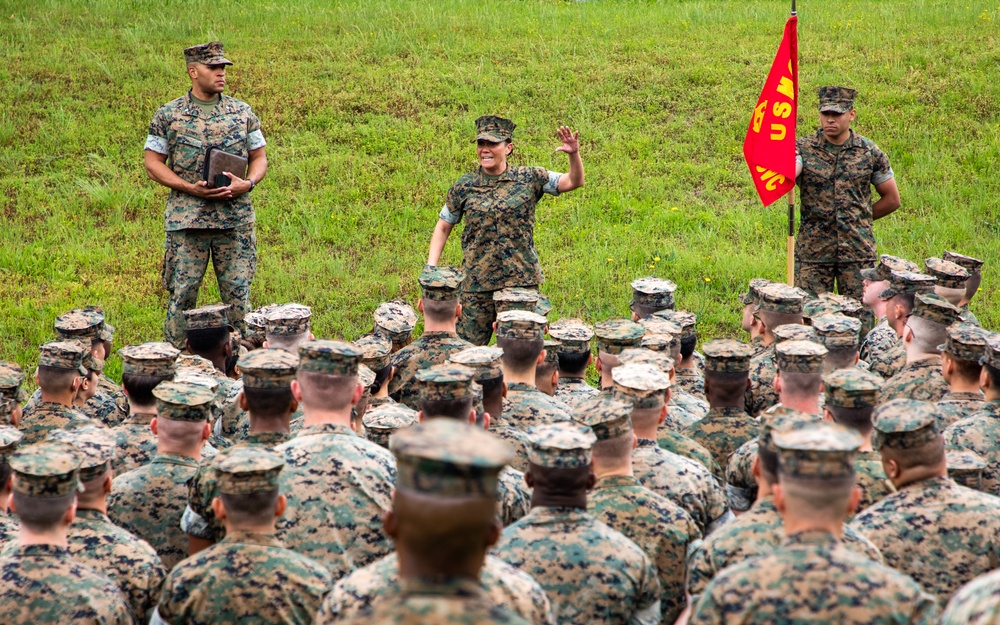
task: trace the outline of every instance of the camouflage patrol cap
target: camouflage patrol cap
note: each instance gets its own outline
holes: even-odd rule
[[[216,41],[189,47],[184,50],[184,54],[186,63],[198,63],[211,66],[218,65],[232,65],[233,63],[224,56],[223,45],[221,42]]]
[[[499,313],[496,318],[496,333],[498,338],[529,339],[543,339],[547,322],[546,318],[533,312],[515,310]]]
[[[503,348],[480,346],[467,348],[452,354],[448,358],[449,362],[467,367],[474,371],[473,379],[477,381],[484,381],[498,378],[503,375],[502,364]]]
[[[22,386],[25,376],[23,370],[18,364],[7,361],[0,361],[0,397],[15,400],[20,403],[27,401],[28,397]]]
[[[961,310],[943,298],[933,293],[920,293],[915,296],[914,306],[910,316],[919,317],[932,322],[938,323],[947,327],[954,323],[961,321]]]
[[[330,375],[343,376],[357,376],[358,367],[363,351],[352,343],[328,340],[315,340],[302,343],[299,349],[299,371],[306,371]]]
[[[810,321],[816,317],[832,315],[841,313],[841,308],[833,302],[819,297],[808,299],[804,302],[802,316],[805,321]]]
[[[397,431],[391,436],[389,448],[397,458],[396,489],[452,498],[463,497],[497,497],[499,473],[513,458],[512,450],[501,439],[479,427],[453,419],[435,418]]]
[[[642,364],[651,365],[655,367],[663,373],[669,376],[670,372],[674,369],[675,363],[674,359],[666,352],[653,350],[643,347],[638,348],[629,348],[621,352],[618,356],[621,365],[636,364]]]
[[[653,314],[653,316],[676,324],[681,330],[679,336],[682,339],[688,339],[694,337],[697,318],[695,314],[685,310],[664,309]]]
[[[760,295],[760,289],[765,286],[771,283],[771,281],[763,278],[754,278],[750,280],[747,293],[739,295],[740,302],[744,305],[756,305],[759,303]]]
[[[644,329],[646,336],[653,335],[662,335],[677,336],[679,341],[683,331],[680,325],[656,315],[649,315],[644,317],[638,322]]]
[[[266,315],[279,306],[276,304],[269,304],[254,310],[246,314],[244,321],[246,328],[243,334],[247,338],[261,340],[265,339],[266,323]]]
[[[814,415],[801,411],[789,409],[783,412],[769,416],[769,418],[762,420],[758,435],[758,450],[763,449],[778,454],[778,449],[773,440],[773,432],[786,432],[798,428],[803,424],[814,423],[821,421]]]
[[[395,403],[386,403],[368,410],[362,420],[365,430],[365,436],[368,440],[388,449],[390,436],[395,432],[403,428],[410,427],[418,422],[418,412],[403,404]]]
[[[200,356],[184,353],[177,355],[176,363],[175,376],[183,374],[197,374],[212,378],[217,375],[218,371],[212,362]]]
[[[90,350],[77,341],[51,341],[40,346],[39,366],[43,366],[66,370],[73,370],[84,376],[88,375],[88,371],[83,365],[83,360],[85,353]]]
[[[539,426],[529,426],[526,431],[529,444],[527,451],[529,463],[540,467],[560,469],[577,469],[589,466],[592,460],[592,449],[597,439],[591,428],[572,421],[561,421]]]
[[[670,280],[654,277],[644,277],[634,280],[630,285],[633,291],[631,305],[635,305],[661,309],[674,307],[674,293],[678,286]]]
[[[854,101],[857,95],[857,91],[850,88],[834,86],[825,86],[819,88],[818,92],[819,102],[819,111],[824,112],[847,113],[854,109]]]
[[[78,339],[100,339],[99,335],[104,323],[104,314],[99,309],[92,307],[80,309],[74,309],[57,317],[53,325],[60,340]]]
[[[94,356],[89,342],[79,341],[84,349],[82,364],[89,372],[94,372],[99,373],[103,372],[105,364],[105,360]]]
[[[817,341],[818,337],[816,331],[810,326],[803,324],[785,324],[773,329],[772,333],[775,339],[775,344],[779,344],[786,341],[795,340],[800,340]]]
[[[6,398],[0,395],[0,427],[12,425],[12,416],[14,409],[19,404],[12,399]]]
[[[79,470],[79,477],[82,482],[88,482],[102,477],[111,467],[115,459],[117,448],[116,438],[110,429],[105,427],[89,425],[68,430],[57,429],[50,432],[48,436],[49,440],[67,443],[73,446],[77,451],[77,457],[80,461]]]
[[[662,334],[647,334],[642,337],[641,344],[641,348],[657,352],[670,353],[674,350],[680,350],[680,339],[678,335]]]
[[[833,371],[823,377],[824,384],[825,402],[827,406],[850,408],[862,408],[873,407],[878,404],[878,396],[884,381],[880,376],[856,367],[852,367]]]
[[[890,281],[892,271],[900,271],[919,272],[920,268],[917,264],[905,259],[898,257],[885,254],[881,255],[878,263],[875,267],[862,269],[860,272],[862,278],[871,281]]]
[[[854,459],[863,441],[858,433],[841,425],[823,421],[800,424],[784,431],[776,430],[771,432],[771,438],[778,450],[779,464],[779,472],[783,477],[828,479],[852,477],[855,472]]]
[[[534,310],[535,313],[546,317],[553,309],[550,299],[546,295],[539,293],[538,296],[538,300]]]
[[[473,405],[477,419],[483,420],[482,419],[485,413],[485,408],[483,405],[483,389],[482,385],[474,380],[474,381],[470,383],[470,387],[473,398]]]
[[[600,394],[585,400],[574,406],[572,413],[572,420],[582,425],[590,427],[598,441],[612,439],[632,432],[631,414],[633,410],[633,403],[624,398],[611,394]]]
[[[364,396],[371,396],[371,387],[377,378],[377,374],[364,364],[358,364],[358,382],[364,387]]]
[[[625,349],[631,347],[639,347],[645,332],[643,326],[629,319],[613,318],[595,324],[594,329],[597,339],[599,352],[615,355],[619,354]]]
[[[55,441],[44,441],[20,448],[9,456],[8,462],[14,473],[13,490],[24,495],[43,498],[59,497],[82,491],[78,470],[80,462],[79,455],[74,447],[66,443]]]
[[[432,366],[416,372],[415,379],[420,384],[420,399],[424,401],[453,400],[461,399],[471,396],[471,385],[475,370],[458,364],[445,363]]]
[[[518,310],[534,312],[538,301],[539,295],[537,290],[522,288],[511,287],[495,291],[493,294],[493,300],[497,314],[507,311]]]
[[[936,440],[941,436],[937,427],[937,410],[933,403],[903,398],[889,401],[876,407],[873,415],[874,431],[872,439],[873,448],[879,451],[883,446],[895,449],[910,449],[922,447]]]
[[[177,359],[181,352],[168,342],[149,342],[136,345],[131,345],[121,348],[118,352],[123,361],[122,370],[123,374],[168,377],[175,374]]]
[[[855,318],[840,314],[833,314],[816,317],[812,319],[812,326],[817,336],[816,341],[828,348],[839,347],[857,347],[859,343],[859,335],[861,327],[861,322]]]
[[[803,309],[804,297],[798,289],[779,283],[772,283],[760,288],[760,300],[756,310],[778,313],[791,314],[801,314]]]
[[[751,359],[753,355],[753,348],[745,343],[731,339],[716,339],[704,344],[703,349],[705,360],[705,371],[712,373],[749,373]]]
[[[969,270],[953,262],[939,258],[933,257],[925,259],[925,269],[927,274],[937,278],[937,286],[956,289],[964,289],[970,275]]]
[[[311,307],[296,303],[289,303],[277,306],[268,312],[265,316],[265,334],[276,336],[296,336],[305,334],[310,331],[311,317]]]
[[[508,119],[497,116],[489,115],[478,117],[475,122],[477,133],[476,139],[472,143],[482,140],[488,141],[494,143],[498,143],[512,140],[512,133],[516,127],[515,123]]]
[[[778,371],[788,373],[822,373],[825,357],[828,352],[827,348],[817,342],[802,340],[790,340],[776,345],[775,352],[775,363]]]
[[[361,364],[365,365],[374,371],[380,371],[389,365],[389,360],[392,348],[392,341],[386,337],[376,334],[369,334],[361,337],[353,342],[355,346],[362,350]]]
[[[216,398],[216,393],[214,389],[188,382],[160,382],[153,390],[153,394],[157,401],[157,415],[161,418],[178,421],[199,422],[209,420],[212,403]]]
[[[416,324],[417,316],[413,308],[404,302],[393,301],[380,304],[374,313],[375,331],[382,334],[395,343],[399,343],[409,338]]]
[[[273,348],[263,348],[249,352],[238,360],[237,365],[243,373],[243,383],[245,388],[289,388],[291,381],[295,379],[299,358],[283,349]]]
[[[23,433],[18,428],[11,425],[0,425],[0,463],[6,462],[8,458],[17,448],[23,437]],[[7,404],[12,403],[8,400]]]
[[[943,259],[959,265],[966,269],[971,273],[975,273],[979,271],[985,262],[979,259],[953,252],[945,251],[943,255]]]
[[[818,295],[818,299],[828,302],[831,305],[838,311],[843,314],[850,317],[859,318],[865,309],[864,305],[857,300],[851,297],[831,292],[825,292]]]
[[[549,326],[549,336],[561,342],[564,353],[576,353],[589,352],[591,348],[591,341],[594,335],[593,329],[581,320],[569,318],[556,321]]]
[[[461,270],[444,266],[428,266],[423,269],[418,277],[418,281],[421,287],[422,297],[427,300],[440,301],[458,300],[461,284],[465,277]]]
[[[948,336],[945,343],[938,346],[938,350],[947,353],[956,359],[979,362],[985,353],[987,332],[980,327],[970,323],[960,322],[947,327]]]
[[[982,475],[988,465],[983,457],[972,451],[960,449],[947,449],[946,454],[947,474],[957,483],[966,487],[982,491]]]
[[[629,364],[616,367],[612,370],[612,376],[614,393],[622,395],[633,403],[633,407],[637,409],[657,408],[663,405],[665,398],[665,393],[670,387],[670,377],[654,365],[642,364]]]
[[[558,362],[558,356],[562,348],[562,345],[560,341],[552,339],[544,339],[543,349],[545,350],[545,362],[554,363]]]
[[[926,274],[910,271],[897,271],[893,270],[890,274],[889,282],[889,286],[878,293],[880,299],[889,299],[903,293],[921,293],[932,292],[937,281],[934,277]]]
[[[980,360],[980,364],[989,366],[1000,370],[1000,333],[996,333],[988,332],[985,337],[985,347],[982,358]]]
[[[192,330],[222,328],[231,328],[228,317],[228,313],[233,307],[227,304],[214,304],[208,306],[184,311],[184,315],[187,323],[187,330]]]
[[[256,445],[236,446],[220,454],[214,459],[212,466],[217,476],[219,492],[230,495],[248,495],[273,491],[279,489],[279,476],[285,464],[283,456],[265,447]]]

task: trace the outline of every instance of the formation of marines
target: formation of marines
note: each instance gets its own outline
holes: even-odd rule
[[[253,267],[252,210],[247,196],[267,169],[259,123],[244,104],[220,95],[227,61],[218,42],[187,49],[192,92],[157,112],[146,146],[149,175],[170,188],[164,282],[171,294],[164,341],[123,347],[121,384],[103,374],[116,332],[96,305],[57,316],[54,340],[40,346],[32,397],[24,392],[25,368],[0,362],[0,611],[11,624],[34,623],[561,623],[933,623],[992,623],[1000,599],[1000,334],[982,329],[969,309],[984,262],[952,251],[917,263],[875,252],[871,223],[899,204],[889,160],[872,142],[851,132],[854,91],[828,87],[820,91],[821,131],[800,142],[804,210],[797,287],[754,278],[739,297],[746,339],[721,338],[698,345],[696,314],[677,308],[677,285],[661,277],[637,278],[629,311],[595,323],[553,315],[530,234],[535,201],[584,184],[577,134],[559,128],[571,173],[505,167],[514,123],[489,115],[476,122],[481,171],[456,183],[442,211],[416,305],[388,301],[373,312],[373,331],[351,341],[315,337],[310,308],[294,302],[248,310]],[[204,157],[194,151],[221,127],[241,127],[238,151],[250,155],[247,175],[214,192],[193,181]],[[208,257],[215,261],[225,303],[193,307]],[[438,265],[445,238],[466,214],[463,269]],[[203,228],[208,211],[233,208],[235,219]],[[499,205],[531,213],[508,222],[488,214]],[[512,250],[502,247],[508,229],[525,229]],[[837,236],[812,252],[823,231]]]

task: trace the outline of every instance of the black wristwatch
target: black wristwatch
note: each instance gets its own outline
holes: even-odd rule
[[[256,185],[252,178],[248,178],[251,184],[251,186],[247,193],[249,193],[253,191]]]

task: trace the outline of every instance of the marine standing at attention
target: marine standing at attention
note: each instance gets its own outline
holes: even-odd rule
[[[568,174],[553,172],[541,167],[510,166],[507,161],[514,149],[511,137],[516,125],[510,120],[494,116],[482,116],[476,120],[479,169],[460,178],[450,189],[431,238],[427,264],[433,266],[438,264],[447,239],[455,225],[465,217],[466,224],[462,234],[463,268],[466,275],[462,290],[461,303],[464,312],[458,327],[458,335],[477,346],[489,343],[496,314],[493,299],[493,292],[508,287],[536,287],[544,280],[534,243],[535,206],[544,193],[555,196],[584,186],[584,170],[579,151],[578,133],[563,125],[556,132],[561,144],[556,150],[568,154],[570,169]]]
[[[165,219],[166,240],[161,280],[169,298],[164,329],[166,339],[180,349],[184,348],[184,311],[195,308],[197,297],[210,257],[215,268],[221,299],[232,306],[230,321],[242,332],[245,327],[243,319],[250,310],[249,295],[257,261],[254,210],[249,194],[264,177],[267,169],[266,144],[258,118],[246,103],[223,94],[226,83],[226,67],[233,63],[225,57],[220,41],[189,47],[184,52],[191,88],[187,94],[162,106],[153,117],[144,148],[145,169],[151,179],[171,189],[167,199]],[[247,172],[224,172],[230,179],[226,186],[212,186],[204,180],[206,153],[211,147],[248,159]]]

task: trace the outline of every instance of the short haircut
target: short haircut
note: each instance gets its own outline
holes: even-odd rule
[[[38,379],[39,387],[44,391],[54,393],[60,393],[70,389],[75,378],[82,377],[78,371],[48,366],[38,366]]]
[[[779,472],[779,482],[786,499],[786,507],[799,515],[810,516],[835,517],[848,513],[846,507],[855,485],[855,475],[833,478],[810,478],[792,477]]]
[[[460,420],[464,422],[468,420],[469,415],[473,408],[473,399],[470,395],[459,399],[439,400],[427,400],[421,399],[417,401],[417,405],[423,413],[425,418],[431,418],[442,417]]]
[[[581,375],[585,373],[591,355],[591,351],[575,352],[567,352],[561,351],[557,356],[559,371],[572,375]]]
[[[849,368],[853,367],[856,363],[855,359],[858,353],[857,346],[835,346],[829,348],[824,360],[825,370],[830,371]]]
[[[221,350],[230,339],[230,330],[226,327],[219,328],[206,328],[187,330],[186,337],[190,350],[197,355],[206,354],[214,355]]]
[[[326,410],[343,410],[350,406],[358,378],[354,376],[339,376],[310,371],[298,370],[296,378],[301,389],[302,403],[306,406]]]
[[[590,464],[581,467],[571,468],[556,468],[544,467],[531,463],[528,469],[532,474],[535,489],[540,489],[556,494],[567,494],[571,495],[586,492],[592,467]]]
[[[459,301],[458,299],[448,300],[433,300],[425,298],[422,299],[423,309],[423,314],[426,320],[438,323],[445,323],[454,319]]]
[[[910,316],[907,322],[913,335],[912,342],[914,347],[922,353],[933,354],[940,354],[938,346],[944,343],[947,339],[947,328],[942,324],[925,319],[921,317]]]
[[[658,396],[661,401],[660,405],[650,408],[634,408],[631,416],[634,426],[639,427],[646,427],[651,426],[658,422],[663,403],[665,400],[665,393]]]
[[[955,365],[955,373],[961,380],[971,382],[978,381],[983,365],[977,360],[967,360],[957,358],[950,354],[949,357]]]
[[[395,490],[391,513],[398,519],[398,531],[396,542],[404,545],[407,551],[423,561],[455,563],[487,551],[491,529],[498,528],[497,505],[495,498],[485,497],[440,497],[430,494],[403,489]]]
[[[763,479],[767,482],[768,485],[772,485],[777,481],[779,462],[778,454],[762,446],[758,447],[758,456],[759,464]]]
[[[6,485],[12,474],[12,469],[5,457],[0,457],[0,490]]]
[[[374,394],[378,392],[388,379],[392,371],[392,365],[387,365],[376,372],[375,380],[369,388],[370,393]]]
[[[945,462],[945,444],[943,436],[938,435],[934,440],[920,447],[904,449],[898,449],[891,447],[883,446],[880,452],[885,458],[894,460],[903,471],[916,467],[932,467]]]
[[[935,293],[953,305],[958,306],[959,304],[964,298],[966,294],[966,286],[959,288],[952,288],[940,286],[935,286]]]
[[[479,381],[482,388],[483,398],[483,402],[488,402],[493,399],[498,395],[502,394],[503,388],[503,375]]]
[[[619,462],[626,458],[630,457],[633,449],[634,435],[631,429],[627,433],[611,438],[597,441],[593,447],[593,458],[596,460],[608,462],[608,463]]]
[[[281,349],[298,356],[300,345],[309,338],[309,332],[289,335],[266,335],[266,339],[269,348],[277,349]]]
[[[691,357],[694,352],[697,340],[696,334],[691,336],[680,339],[680,352],[683,359]]]
[[[773,332],[777,328],[785,325],[798,324],[802,324],[803,318],[801,314],[783,313],[761,310],[758,314],[763,321],[769,331]]]
[[[278,388],[253,388],[244,386],[243,391],[248,407],[248,412],[255,416],[265,418],[277,418],[285,415],[294,399],[290,385]]]
[[[630,310],[641,319],[651,315],[659,311],[667,309],[667,307],[656,307],[634,303],[630,305]]]
[[[538,357],[544,347],[544,342],[541,338],[535,339],[527,339],[500,337],[497,341],[497,346],[503,349],[502,362],[505,370],[514,373],[522,373],[534,370]]]
[[[704,376],[709,385],[709,393],[718,401],[733,400],[736,398],[744,396],[747,390],[747,382],[749,378],[749,372],[715,372],[706,370]]]
[[[202,434],[205,422],[201,421],[196,422],[175,420],[166,418],[157,418],[157,440],[166,445],[175,448],[191,449],[200,445],[202,441]]]
[[[796,397],[808,397],[819,396],[823,382],[823,373],[806,373],[779,371],[778,374],[781,379],[782,390],[791,396]]]
[[[267,523],[274,518],[280,489],[275,489],[247,494],[234,494],[220,493],[221,500],[231,523],[235,525],[254,525]]]
[[[13,499],[20,522],[25,528],[37,533],[43,533],[51,531],[59,525],[66,512],[76,499],[78,493],[74,492],[56,497],[38,497],[25,494],[14,489]]]
[[[130,374],[132,373],[122,373],[122,380],[123,386],[130,398],[130,402],[138,405],[147,406],[154,405],[156,402],[152,392],[159,383],[172,380],[174,375],[165,376]]]
[[[226,359],[225,368],[225,373],[227,377],[231,377],[235,374],[238,360],[239,360],[240,356],[238,352],[234,350]]]
[[[1000,391],[1000,368],[997,368],[989,364],[984,364],[983,366],[987,372],[992,388],[994,392]]]
[[[915,304],[915,293],[911,292],[906,292],[902,293],[898,293],[888,300],[893,304],[902,306],[907,313],[912,312]]]
[[[832,406],[828,404],[824,407],[829,411],[833,418],[834,422],[856,430],[863,435],[868,435],[873,429],[873,423],[872,418],[874,410],[874,406],[860,407],[850,407]]]
[[[546,360],[540,364],[536,365],[536,377],[545,377],[551,375],[557,368],[557,363],[550,361]]]

